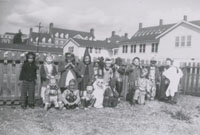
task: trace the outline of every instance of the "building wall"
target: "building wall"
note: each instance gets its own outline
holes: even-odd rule
[[[151,51],[152,47],[152,43],[148,42],[150,43],[145,43],[146,47],[145,49],[145,53],[141,52],[140,51],[140,44],[142,43],[129,43],[120,45],[118,52],[118,54],[114,57],[117,58],[115,57],[120,57],[127,60],[133,59],[135,57],[139,57],[140,59],[149,60],[154,56],[158,54],[156,53]],[[128,51],[127,53],[123,53],[122,50],[123,52],[123,45],[128,45]],[[136,45],[136,52],[131,52],[131,45]]]
[[[158,52],[158,58],[163,59],[167,58],[168,57],[182,61],[187,61],[192,59],[190,58],[196,58],[194,59],[200,61],[200,52],[199,54],[200,46],[200,30],[197,29],[185,24],[183,24],[178,27],[164,36],[160,39],[160,44]],[[185,36],[187,40],[187,35],[191,35],[191,46],[178,47],[175,46],[175,39],[177,36],[182,37],[180,36]],[[187,41],[186,39],[186,43],[187,45]],[[180,38],[179,40],[181,40]],[[180,42],[179,45],[180,46]]]
[[[64,46],[63,50],[63,54],[66,54],[64,53],[69,52],[69,48],[72,47],[74,47],[74,51],[73,53],[81,59],[84,55],[85,49],[86,49],[85,47],[81,47],[74,43],[75,42],[70,41],[67,43],[68,44]],[[96,53],[95,49],[93,47],[92,52],[93,53],[90,53],[92,60],[99,57],[110,58],[112,57],[112,54],[109,50],[101,48],[101,49],[100,53]]]

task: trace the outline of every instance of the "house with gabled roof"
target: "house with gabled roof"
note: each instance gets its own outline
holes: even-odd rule
[[[127,60],[137,56],[138,57],[145,60],[149,60],[153,57],[154,57],[159,60],[163,60],[169,57],[180,61],[187,61],[194,60],[198,61],[200,60],[200,56],[198,51],[200,48],[199,46],[200,42],[200,20],[194,21],[189,21],[187,20],[187,16],[184,16],[183,20],[177,23],[164,25],[162,20],[161,19],[158,26],[146,27],[142,27],[142,23],[139,23],[139,27],[138,31],[134,34],[130,40],[128,40],[120,42],[119,52],[118,55],[123,58],[127,59]]]
[[[85,49],[88,48],[89,50],[90,56],[91,54],[92,59],[95,59],[99,57],[110,58],[112,58],[113,54],[113,48],[117,47],[118,49],[118,44],[113,43],[102,40],[86,40],[74,38],[70,38],[65,44],[63,48],[63,53],[70,52],[74,53],[79,58],[81,59],[84,55]]]
[[[37,33],[39,32],[33,32],[33,30],[34,29],[30,28],[29,37],[29,41],[35,45],[37,45],[39,41],[39,45],[42,46],[53,46],[57,48],[62,48],[64,46],[65,42],[67,42],[69,38],[73,38],[85,40],[94,40],[95,36],[94,35],[94,29],[91,28],[89,32],[73,30],[66,29],[54,27],[54,24],[50,22],[48,32],[42,33],[43,32]]]

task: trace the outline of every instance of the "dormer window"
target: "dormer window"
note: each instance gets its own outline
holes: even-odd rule
[[[50,38],[48,41],[48,43],[52,43],[52,39]]]
[[[60,35],[61,38],[64,38],[64,34],[62,32]]]
[[[58,31],[55,35],[55,37],[58,37],[59,35]]]
[[[67,35],[66,33],[65,38],[68,39],[69,37],[68,33]]]
[[[42,41],[44,44],[46,42],[46,38],[43,38]]]

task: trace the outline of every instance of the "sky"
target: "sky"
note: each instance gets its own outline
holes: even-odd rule
[[[53,22],[55,27],[67,29],[77,30],[84,31],[90,31],[90,29],[94,27],[96,39],[104,39],[111,36],[111,32],[114,31],[119,35],[123,35],[127,32],[130,39],[137,30],[138,30],[138,26],[141,21],[143,23],[143,27],[154,26],[159,24],[159,20],[162,19],[164,24],[174,23],[178,22],[182,20],[184,15],[187,15],[188,20],[200,20],[200,0],[0,0],[0,34],[7,32],[16,32],[21,28],[22,33],[29,34],[29,28],[32,27],[34,32],[38,30],[36,26],[40,21],[44,27],[44,28],[48,28],[49,23]]]

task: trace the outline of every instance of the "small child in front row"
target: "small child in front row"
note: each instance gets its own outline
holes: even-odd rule
[[[84,93],[82,97],[81,98],[81,102],[83,109],[85,109],[93,107],[94,104],[96,100],[94,97],[93,92],[93,86],[90,86],[90,85],[86,87],[86,91],[84,91]]]
[[[24,109],[26,109],[27,105],[28,104],[30,108],[34,109],[35,98],[34,100],[35,94],[35,84],[37,77],[37,67],[35,61],[35,53],[31,52],[28,52],[26,55],[26,59],[22,67],[19,78],[21,84],[21,80],[22,82],[21,99],[21,107]],[[27,96],[28,98],[28,103],[27,100]]]
[[[75,79],[71,79],[69,82],[69,86],[68,87],[62,94],[62,100],[64,104],[64,107],[67,109],[74,109],[79,107],[80,103],[80,97],[78,88],[77,81]]]
[[[51,76],[53,77],[49,78],[49,84],[48,84],[46,89],[45,92],[45,97],[44,99],[45,103],[44,101],[45,105],[45,110],[47,110],[51,107],[52,103],[56,109],[60,109],[61,107],[62,102],[61,99],[61,92],[57,84],[57,82],[55,78],[56,77]]]
[[[135,94],[134,92],[133,103],[134,106],[137,101],[139,103],[137,104],[144,105],[145,103],[145,97],[148,90],[149,92],[148,88],[149,90],[149,81],[146,77],[148,73],[148,70],[145,68],[141,70],[141,74],[140,77],[138,77],[135,83],[136,89]]]

